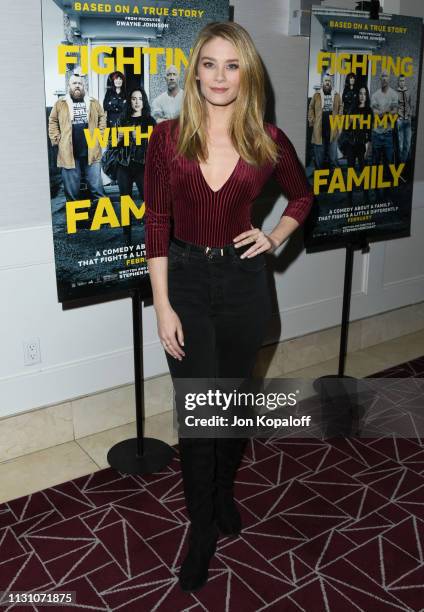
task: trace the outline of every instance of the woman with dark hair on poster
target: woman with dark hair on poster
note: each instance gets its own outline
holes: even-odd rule
[[[282,244],[308,216],[313,199],[303,168],[289,139],[277,126],[265,122],[264,69],[250,35],[236,22],[209,23],[202,29],[194,45],[185,77],[184,98],[179,118],[165,121],[156,126],[150,138],[145,172],[146,249],[159,337],[163,345],[176,392],[176,404],[179,421],[185,416],[182,394],[178,393],[179,379],[246,379],[251,376],[257,354],[262,344],[271,313],[271,307],[264,253],[270,253]],[[185,498],[190,524],[187,554],[181,565],[178,582],[184,591],[196,591],[207,581],[209,563],[215,551],[219,531],[230,538],[238,535],[242,527],[241,518],[233,496],[235,474],[241,460],[246,438],[231,438],[179,436],[179,452]],[[288,206],[276,227],[268,234],[251,225],[251,204],[273,175],[288,199]],[[171,217],[174,224],[171,242]]]
[[[119,71],[115,71],[108,76],[107,84],[108,84],[103,103],[103,107],[107,114],[107,127],[115,127],[120,116],[123,111],[126,100],[125,75]]]
[[[346,132],[346,154],[348,167],[356,168],[355,167],[357,161],[359,169],[361,172],[365,166],[365,158],[369,156],[369,149],[371,145],[371,137],[373,121],[373,112],[371,108],[370,95],[367,86],[362,86],[358,92],[358,102],[354,109],[352,114],[361,115],[367,122],[364,126],[356,125]],[[368,190],[364,190],[364,201],[368,202]],[[351,204],[353,203],[353,192],[349,191],[349,196]]]
[[[120,132],[118,145],[119,149],[117,156],[117,179],[119,187],[120,195],[132,195],[134,182],[136,184],[140,200],[144,201],[144,175],[146,154],[148,143],[148,138],[141,138],[141,142],[137,143],[136,128],[139,128],[140,133],[147,133],[148,127],[156,125],[156,122],[151,115],[150,111],[150,107],[145,90],[141,86],[130,90],[124,110],[117,123],[118,127],[126,127],[130,126],[134,128],[130,133],[128,146],[124,144],[124,135]]]
[[[342,95],[343,113],[345,115],[349,115],[353,114],[358,101],[358,96],[356,75],[351,71],[346,77]],[[349,136],[350,126],[341,131],[338,141],[338,146],[345,157],[347,157],[349,146]]]

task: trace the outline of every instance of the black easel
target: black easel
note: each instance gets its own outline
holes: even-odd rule
[[[353,258],[355,248],[360,248],[364,252],[369,252],[369,244],[365,236],[360,243],[347,243],[346,248],[345,273],[342,315],[341,331],[339,357],[338,377],[344,377],[347,346],[349,318],[351,295],[352,278],[353,268]],[[365,2],[359,2],[357,6],[357,10],[365,10],[369,9],[370,15],[370,19],[375,20],[379,19],[380,4],[379,0],[372,0]]]
[[[364,252],[369,252],[369,244],[365,236],[358,242],[351,242],[346,245],[345,274],[344,285],[342,315],[340,343],[339,356],[339,364],[337,377],[341,378],[344,377],[347,347],[349,319],[351,296],[354,251],[359,248]],[[356,10],[369,10],[369,18],[373,20],[379,20],[380,3],[379,0],[370,0],[358,2]],[[325,378],[332,378],[330,377],[322,377]]]
[[[322,403],[322,420],[323,430],[326,437],[359,435],[359,415],[362,408],[358,405],[357,388],[357,380],[353,377],[344,375],[347,349],[352,282],[354,253],[355,249],[360,249],[364,252],[369,252],[369,244],[366,236],[358,236],[357,240],[346,244],[345,270],[341,327],[338,374],[323,376],[315,380],[314,387],[320,394]],[[369,10],[369,18],[373,20],[379,20],[380,4],[379,0],[357,2],[356,10]]]
[[[113,446],[108,452],[107,459],[110,466],[122,473],[131,474],[148,474],[160,471],[170,463],[175,454],[173,449],[163,441],[152,438],[144,438],[143,430],[144,408],[143,363],[143,350],[141,292],[138,288],[131,292],[132,302],[133,328],[134,362],[135,393],[136,415],[137,437],[122,441]]]
[[[338,374],[321,376],[315,380],[313,386],[320,396],[322,433],[326,438],[337,437],[349,437],[353,435],[360,435],[360,418],[363,411],[358,402],[358,382],[355,377],[344,375],[347,347],[352,284],[354,251],[359,248],[366,253],[369,249],[368,240],[364,236],[361,241],[351,242],[346,245],[345,271],[339,357]]]
[[[342,312],[341,331],[340,340],[338,378],[344,377],[347,347],[350,307],[353,270],[354,249],[360,249],[364,252],[369,252],[369,245],[365,236],[361,242],[350,242],[346,246],[345,271]]]

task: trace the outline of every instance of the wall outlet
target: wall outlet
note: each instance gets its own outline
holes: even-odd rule
[[[24,360],[24,365],[32,365],[37,364],[41,362],[40,342],[39,338],[33,338],[23,342]]]

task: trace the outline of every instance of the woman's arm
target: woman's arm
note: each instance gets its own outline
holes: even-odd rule
[[[168,254],[170,231],[171,203],[171,191],[169,179],[169,146],[167,142],[166,133],[163,126],[155,127],[150,137],[147,149],[144,182],[146,234],[146,254],[153,295],[153,301],[157,319],[159,337],[166,351],[175,358],[181,360],[185,354],[181,347],[184,343],[182,326],[179,317],[172,308],[168,298]]]
[[[271,245],[267,252],[272,252],[275,250],[288,239],[291,234],[299,227],[300,223],[293,218],[285,215],[283,215],[279,222],[268,236],[271,243]]]
[[[268,249],[270,253],[285,242],[288,238],[299,226],[303,224],[309,214],[311,208],[313,203],[313,194],[306,177],[304,169],[291,142],[285,134],[277,127],[277,136],[276,140],[279,147],[279,159],[275,167],[274,175],[288,201],[287,206],[279,222],[268,236],[271,242],[271,247]]]
[[[148,266],[153,295],[153,300],[157,321],[158,333],[162,344],[167,352],[175,358],[181,361],[185,354],[181,346],[184,346],[184,338],[181,321],[178,316],[172,308],[168,298],[168,286],[167,281],[168,261],[168,257],[155,257],[148,260]]]
[[[167,257],[168,253],[170,234],[171,204],[170,166],[169,159],[171,155],[166,130],[166,124],[155,126],[148,141],[144,181],[144,191],[146,210],[146,243],[147,259],[158,257]]]
[[[272,252],[282,244],[304,222],[310,211],[314,197],[306,177],[304,168],[297,156],[295,149],[286,135],[279,128],[275,128],[277,134],[272,138],[277,142],[279,151],[279,158],[275,166],[273,175],[279,184],[288,201],[288,204],[279,222],[271,232],[267,235],[257,228],[244,232],[235,238],[238,246],[254,241],[254,245],[242,254],[241,258],[252,256],[265,252]]]
[[[168,262],[168,257],[155,257],[148,259],[148,266],[152,289],[154,307],[156,311],[162,308],[170,307],[168,296],[167,274]]]

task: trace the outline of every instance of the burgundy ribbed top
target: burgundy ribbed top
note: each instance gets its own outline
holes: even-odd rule
[[[175,237],[197,245],[210,246],[221,246],[232,243],[235,236],[251,228],[251,204],[259,195],[264,185],[271,176],[275,177],[289,202],[283,214],[295,218],[301,225],[309,213],[313,200],[313,196],[302,166],[291,143],[282,130],[272,124],[265,124],[265,128],[279,147],[279,159],[276,164],[268,163],[260,167],[254,167],[240,158],[231,175],[221,188],[214,192],[206,182],[198,162],[179,155],[174,159],[176,152],[171,133],[172,124],[177,120],[167,120],[156,125],[149,139],[145,171],[144,192],[146,211],[146,259],[168,255],[171,223],[173,218]]]

